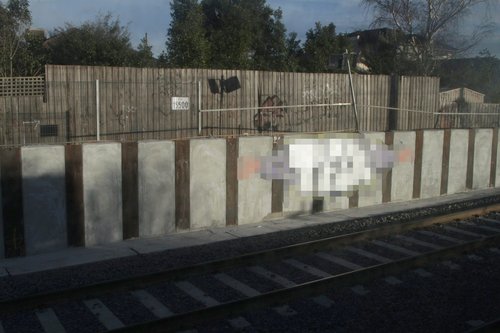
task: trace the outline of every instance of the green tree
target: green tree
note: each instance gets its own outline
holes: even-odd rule
[[[274,10],[263,0],[202,0],[202,6],[205,17],[205,31],[210,47],[210,63],[213,67],[226,68],[238,68],[268,70],[284,70],[286,66],[287,55],[286,40],[286,30],[282,21],[282,13],[280,9]]]
[[[27,29],[28,29],[31,23],[31,14],[29,10],[29,4],[28,0],[9,0],[5,6],[0,2],[0,76],[12,76],[16,75],[15,62],[15,58],[25,38]]]
[[[121,25],[118,19],[113,19],[110,13],[104,16],[99,16],[93,21],[88,21],[79,26],[75,26],[66,22],[65,28],[57,28],[52,36],[46,43],[50,51],[50,63],[65,65],[89,65],[112,66],[129,66],[134,64],[135,52],[131,45],[128,28]]]
[[[147,33],[144,36],[141,40],[137,48],[136,59],[137,57],[136,64],[139,67],[152,67],[156,65],[156,62],[154,56],[153,57],[152,47],[149,43]]]
[[[297,32],[293,32],[288,35],[286,42],[286,53],[287,51],[286,59],[286,71],[297,72],[303,71],[303,68],[301,67],[301,63],[303,60],[304,55],[304,51],[301,45],[301,41],[297,39]]]
[[[333,70],[329,66],[329,61],[331,56],[335,54],[340,54],[346,51],[345,50],[347,45],[345,38],[336,35],[336,26],[332,23],[324,26],[319,22],[317,22],[314,28],[307,31],[306,36],[306,40],[304,46],[304,55],[302,65],[305,70],[311,72],[329,72]]]
[[[247,22],[250,26],[245,27],[250,31],[250,52],[254,55],[250,60],[250,65],[253,69],[282,71],[286,69],[287,52],[286,35],[286,29],[282,21],[282,13],[281,9],[274,10],[266,4],[266,0],[249,0],[241,2],[242,10],[243,22]]]
[[[282,21],[282,10],[275,10],[268,6],[265,0],[203,0],[199,2],[195,0],[172,0],[171,5],[171,14],[172,18],[168,32],[167,49],[160,57],[160,62],[177,67],[200,67],[274,70],[284,70],[287,65],[286,30]]]
[[[225,68],[234,69],[238,68],[245,69],[252,69],[251,63],[256,51],[252,46],[252,32],[253,22],[248,22],[243,19],[246,15],[240,1],[226,0],[203,0],[202,5],[205,18],[205,29],[210,48],[209,62],[211,67],[216,68]]]
[[[35,76],[43,74],[45,65],[49,59],[49,54],[48,49],[43,45],[46,40],[44,30],[28,30],[26,33],[14,60],[15,75],[22,76]]]
[[[160,61],[174,67],[185,67],[202,68],[207,66],[208,62],[209,47],[208,42],[205,37],[204,22],[204,17],[201,6],[197,0],[174,0],[170,2],[171,10],[171,19],[170,26],[168,30],[168,38],[166,44],[167,48],[167,52],[160,57]]]

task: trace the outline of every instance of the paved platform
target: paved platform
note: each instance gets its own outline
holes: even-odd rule
[[[90,263],[131,256],[212,243],[227,240],[247,237],[327,223],[333,223],[360,218],[399,212],[411,209],[440,205],[462,201],[469,199],[478,199],[496,195],[500,195],[500,189],[488,189],[468,192],[435,198],[415,200],[407,202],[394,202],[373,206],[328,212],[324,212],[312,215],[300,215],[284,218],[275,218],[259,223],[240,226],[222,227],[172,234],[160,237],[150,238],[134,239],[103,245],[78,248],[69,248],[61,251],[25,257],[5,259],[0,260],[0,277],[10,275],[18,275]]]

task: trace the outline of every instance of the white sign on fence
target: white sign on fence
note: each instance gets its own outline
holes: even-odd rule
[[[190,102],[189,97],[172,97],[172,105],[171,109],[174,111],[180,110],[179,111],[185,110],[189,110],[190,108]]]

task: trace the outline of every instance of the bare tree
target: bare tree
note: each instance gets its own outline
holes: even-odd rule
[[[389,27],[395,29],[398,33],[394,35],[398,37],[398,59],[402,62],[407,62],[413,64],[412,74],[428,75],[432,73],[437,59],[462,53],[473,47],[493,30],[494,26],[491,20],[485,19],[475,26],[474,31],[468,36],[460,35],[459,28],[465,17],[470,14],[472,8],[481,4],[492,5],[491,0],[361,0],[361,3],[374,10],[374,20],[371,26],[378,27]]]

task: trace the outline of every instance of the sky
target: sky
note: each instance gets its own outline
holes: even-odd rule
[[[63,27],[66,22],[78,25],[89,20],[93,20],[97,15],[110,13],[129,29],[133,45],[137,46],[141,38],[147,33],[155,55],[159,55],[165,48],[166,35],[170,21],[170,0],[30,0],[30,8],[33,20],[33,27],[45,29],[49,33],[58,27]],[[338,33],[367,29],[372,19],[372,13],[364,7],[360,6],[358,0],[266,0],[272,8],[281,8],[283,12],[283,20],[288,32],[296,32],[300,40],[304,41],[306,32],[318,21],[325,25],[334,22]],[[471,52],[471,56],[477,55],[480,50],[486,48],[500,59],[500,7],[499,0],[491,0],[497,5],[494,10],[485,11],[484,7],[476,8],[462,26],[470,29],[476,22],[481,22],[486,12],[497,25],[494,32],[474,50]]]

